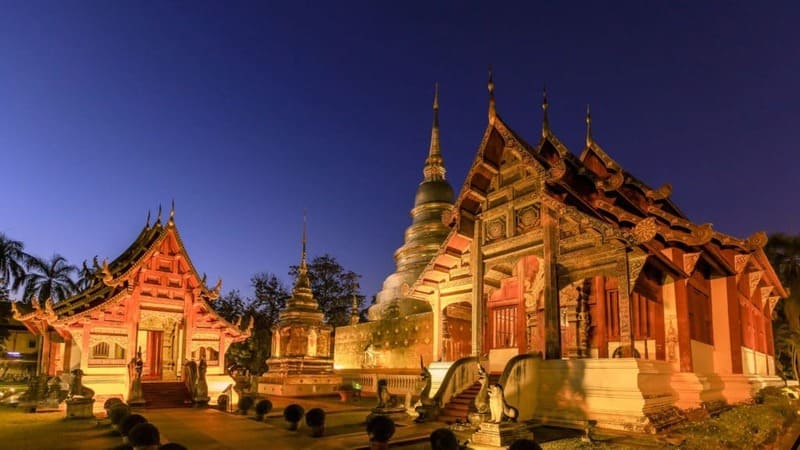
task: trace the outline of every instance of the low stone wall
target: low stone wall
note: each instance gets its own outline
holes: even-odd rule
[[[537,357],[510,361],[511,367],[504,385],[506,398],[509,404],[518,408],[522,420],[535,419],[544,423],[582,428],[587,420],[597,420],[597,427],[640,432],[652,432],[661,427],[662,423],[677,419],[673,405],[677,396],[670,386],[671,369],[668,363],[660,361],[649,361],[630,358],[608,359],[541,360]]]
[[[432,360],[433,345],[432,340],[432,312],[400,317],[336,328],[335,337],[334,366],[335,370],[364,369],[420,369],[420,355],[427,366]],[[370,361],[364,351],[371,343],[374,349],[374,361]]]

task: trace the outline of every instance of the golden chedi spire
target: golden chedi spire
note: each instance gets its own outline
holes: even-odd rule
[[[304,210],[303,220],[302,237],[301,241],[302,247],[300,264],[298,270],[298,276],[295,285],[295,291],[299,288],[304,289],[308,289],[310,293],[310,281],[308,276],[307,257],[307,230],[306,232],[307,223],[306,214]]]
[[[431,138],[428,155],[423,171],[424,181],[429,181],[444,180],[446,172],[443,158],[441,154],[440,138],[438,114],[439,109],[438,94],[438,83],[435,84],[433,107],[433,121],[431,133]]]
[[[423,171],[424,179],[417,187],[413,208],[411,212],[412,224],[406,229],[404,244],[396,250],[394,255],[396,270],[385,279],[381,291],[377,293],[376,303],[368,311],[370,320],[378,320],[386,316],[385,311],[390,304],[398,304],[402,315],[413,314],[430,310],[430,304],[408,297],[406,290],[413,283],[436,252],[450,230],[441,220],[442,214],[452,208],[454,191],[444,176],[446,172],[440,144],[438,113],[439,109],[438,85],[434,94],[433,111],[434,115],[431,136],[431,142]]]

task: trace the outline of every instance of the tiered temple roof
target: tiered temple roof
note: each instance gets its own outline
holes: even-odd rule
[[[672,190],[669,184],[653,189],[627,171],[603,150],[592,135],[590,112],[587,107],[587,129],[585,146],[579,157],[570,152],[549,127],[547,93],[542,101],[543,115],[541,136],[536,145],[531,145],[507,125],[497,112],[494,96],[494,84],[490,74],[488,123],[475,159],[456,199],[452,212],[443,213],[443,221],[453,228],[436,255],[430,261],[410,290],[410,294],[422,298],[434,284],[444,279],[449,268],[454,266],[460,255],[467,251],[474,232],[474,221],[490,193],[492,181],[499,172],[507,149],[520,160],[529,174],[543,171],[545,178],[544,204],[578,220],[580,229],[593,229],[606,239],[617,239],[629,246],[637,246],[653,257],[653,262],[669,273],[682,277],[688,276],[689,268],[674,263],[663,252],[668,247],[676,247],[687,253],[696,253],[718,275],[740,274],[749,261],[756,266],[776,289],[775,296],[785,297],[786,293],[762,251],[767,239],[765,232],[758,232],[743,240],[714,230],[710,224],[697,224],[688,219],[670,198]]]
[[[101,263],[94,259],[95,276],[89,287],[74,295],[55,304],[48,298],[43,309],[38,300],[34,299],[30,309],[20,304],[14,304],[15,318],[36,329],[41,327],[42,322],[50,325],[72,323],[81,318],[114,306],[130,296],[134,286],[140,282],[139,271],[144,261],[159,252],[165,240],[172,238],[177,245],[181,259],[188,267],[187,283],[189,288],[197,291],[195,301],[199,312],[208,316],[212,321],[238,337],[249,335],[249,330],[241,330],[240,323],[232,324],[220,316],[209,303],[220,295],[222,282],[221,278],[212,289],[205,284],[206,276],[199,275],[188,254],[175,224],[173,204],[167,222],[162,224],[160,207],[155,223],[150,224],[150,214],[148,213],[146,224],[131,244],[116,258],[110,264],[105,260]]]

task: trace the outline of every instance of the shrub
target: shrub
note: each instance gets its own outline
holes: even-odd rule
[[[132,447],[160,445],[160,434],[157,428],[152,423],[142,423],[135,425],[129,432],[128,439]]]
[[[302,406],[295,404],[291,404],[286,407],[283,412],[284,419],[290,423],[290,430],[297,430],[298,423],[302,418],[305,412]]]
[[[239,399],[238,405],[238,410],[242,412],[243,414],[247,414],[249,410],[253,407],[255,401],[253,397],[249,396],[244,396]]]
[[[139,414],[129,414],[120,422],[119,429],[120,433],[123,437],[128,436],[130,430],[136,425],[147,422],[146,418]]]
[[[377,415],[372,417],[367,421],[366,430],[370,440],[378,442],[387,443],[393,435],[395,431],[395,425],[392,419],[386,416]]]
[[[218,396],[217,403],[218,408],[223,411],[227,410],[228,405],[230,400],[229,399],[228,395],[224,394],[222,394]]]
[[[313,408],[306,413],[305,421],[308,426],[322,426],[325,421],[325,415],[326,417],[325,411],[320,408]]]
[[[326,417],[325,411],[320,408],[312,408],[306,415],[306,424],[312,429],[311,436],[314,437],[320,437],[323,435],[324,431],[325,415]]]
[[[104,410],[108,411],[115,405],[124,403],[121,399],[116,397],[111,397],[113,398],[109,398],[105,401],[103,406]]]
[[[259,419],[262,419],[264,415],[268,414],[272,410],[273,406],[271,401],[267,399],[262,399],[256,404],[255,409],[256,414]]]
[[[122,404],[118,404],[111,407],[109,414],[109,418],[112,425],[119,425],[124,418],[130,414],[130,410],[128,405]]]

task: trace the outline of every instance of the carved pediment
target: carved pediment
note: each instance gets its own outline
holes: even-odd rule
[[[734,264],[735,270],[737,274],[741,274],[750,258],[750,255],[744,255],[740,254],[734,256]]]
[[[693,273],[697,263],[701,254],[699,251],[694,253],[687,253],[683,255],[683,269],[686,274],[690,275]]]
[[[748,274],[749,280],[749,294],[751,298],[754,294],[756,289],[763,275],[763,271],[753,271]]]

